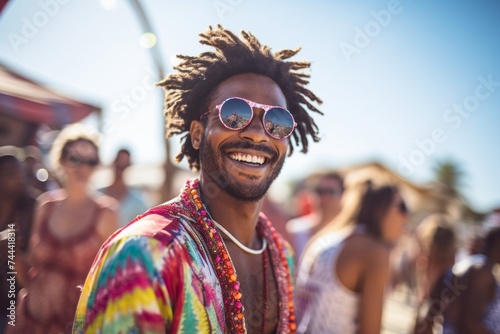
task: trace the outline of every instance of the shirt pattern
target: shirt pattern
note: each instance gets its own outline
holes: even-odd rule
[[[226,329],[223,298],[220,285],[198,231],[183,217],[169,217],[147,212],[125,228],[116,232],[103,246],[93,265],[81,294],[75,318],[73,333],[224,333]],[[285,250],[288,265],[293,274],[293,254],[288,244]]]

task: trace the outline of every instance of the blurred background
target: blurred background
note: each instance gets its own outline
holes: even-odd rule
[[[27,0],[23,1],[3,1],[0,19],[0,60],[3,72],[12,71],[69,100],[65,109],[51,102],[56,98],[40,91],[42,103],[51,104],[54,110],[41,118],[27,111],[5,111],[15,103],[2,96],[0,132],[2,145],[13,129],[21,137],[20,125],[11,123],[13,118],[25,123],[23,139],[31,144],[49,140],[46,134],[68,122],[80,120],[102,131],[101,156],[104,164],[110,163],[119,147],[130,147],[136,168],[147,168],[150,172],[134,176],[134,182],[156,189],[163,184],[163,164],[166,160],[162,106],[163,92],[153,83],[172,70],[177,54],[196,54],[206,49],[198,43],[198,34],[218,23],[235,31],[248,30],[275,50],[303,47],[296,59],[312,61],[310,88],[325,101],[321,107],[325,116],[313,116],[321,128],[321,143],[311,145],[306,159],[299,152],[290,157],[270,194],[280,202],[289,194],[289,184],[309,170],[324,166],[340,168],[375,161],[383,164],[412,182],[424,184],[436,179],[440,165],[450,165],[457,176],[454,184],[475,211],[486,212],[500,205],[500,189],[498,144],[500,140],[500,34],[500,4],[496,1],[356,1],[275,1],[271,2],[236,0],[163,1],[103,0],[99,1],[55,0]],[[170,141],[170,160],[178,151],[177,138]],[[186,164],[180,164],[181,171],[187,170]]]
[[[387,174],[397,179],[413,212],[412,221],[416,224],[432,212],[450,213],[462,235],[500,213],[500,61],[500,3],[494,0],[460,1],[399,0],[327,1],[200,0],[184,1],[119,0],[32,0],[14,1],[0,1],[0,146],[31,147],[25,153],[40,159],[33,173],[39,183],[50,181],[47,154],[58,131],[67,124],[81,122],[101,132],[100,153],[102,164],[92,180],[96,189],[112,183],[112,164],[118,150],[124,147],[130,150],[133,164],[126,172],[127,183],[144,191],[151,206],[177,194],[186,177],[193,176],[185,162],[175,166],[172,159],[180,149],[176,136],[167,142],[164,138],[163,91],[153,84],[172,71],[177,54],[194,55],[207,49],[198,43],[198,34],[217,23],[234,31],[248,30],[274,50],[303,48],[294,59],[312,62],[310,89],[323,100],[324,116],[312,115],[320,128],[321,142],[311,144],[307,156],[297,152],[287,159],[281,174],[271,189],[269,198],[276,204],[274,213],[284,208],[286,217],[297,216],[291,199],[300,181],[318,169],[334,169],[345,175],[352,173]]]

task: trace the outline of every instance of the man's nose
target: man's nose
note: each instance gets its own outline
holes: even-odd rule
[[[250,124],[245,128],[241,130],[240,135],[243,138],[247,140],[258,143],[265,142],[269,141],[269,136],[265,130],[262,120],[264,114],[264,110],[259,108],[254,108],[253,110],[254,114],[253,118]]]

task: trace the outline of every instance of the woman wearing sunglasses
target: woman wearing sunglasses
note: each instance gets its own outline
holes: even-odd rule
[[[15,327],[8,326],[16,333],[67,333],[71,328],[80,292],[78,286],[82,285],[100,246],[118,227],[118,216],[115,210],[116,204],[111,198],[103,196],[98,197],[89,191],[89,180],[98,162],[98,145],[95,137],[83,126],[76,124],[62,130],[53,144],[51,155],[55,169],[61,179],[62,189],[42,194],[39,199],[39,205],[35,215],[34,229],[30,241],[23,285],[17,299],[17,321]]]
[[[385,183],[378,185],[371,181],[366,181],[346,188],[342,201],[342,209],[338,216],[313,238],[306,249],[298,268],[297,291],[298,333],[380,333],[385,288],[389,277],[389,252],[403,232],[408,212],[396,186]]]

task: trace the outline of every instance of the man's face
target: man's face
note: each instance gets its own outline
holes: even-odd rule
[[[326,177],[321,179],[315,187],[314,191],[318,197],[318,201],[320,209],[324,212],[328,212],[335,216],[340,210],[341,205],[342,187],[340,181],[336,179],[330,177]]]
[[[115,170],[118,173],[123,173],[127,167],[131,166],[131,160],[130,155],[126,152],[121,151],[123,152],[119,152],[114,162]]]
[[[231,97],[241,97],[258,103],[279,106],[286,108],[286,99],[278,85],[268,77],[249,73],[237,75],[225,80],[217,87],[212,101],[209,106],[209,110],[212,110],[207,116],[207,123],[204,129],[200,144],[201,179],[208,178],[214,182],[225,192],[241,201],[257,201],[263,197],[282,168],[288,147],[288,139],[278,140],[270,137],[264,129],[262,121],[264,110],[257,108],[253,109],[254,117],[249,125],[243,129],[235,131],[225,128],[219,120],[217,110],[213,110],[218,104]]]

